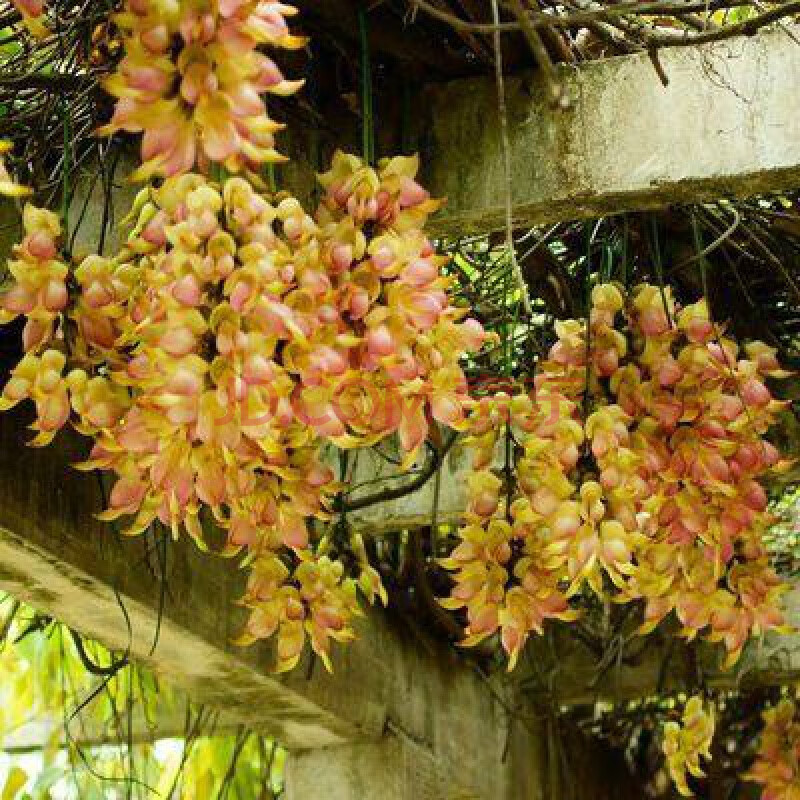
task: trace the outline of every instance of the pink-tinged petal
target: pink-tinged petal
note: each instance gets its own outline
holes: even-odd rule
[[[384,246],[375,251],[371,259],[374,266],[377,271],[382,274],[389,270],[395,263],[396,259],[393,251],[388,246]]]
[[[23,246],[31,256],[42,261],[48,261],[54,258],[57,252],[54,239],[47,233],[43,231],[38,231],[29,235],[25,240]]]
[[[122,478],[117,481],[112,490],[110,497],[110,508],[130,514],[138,510],[146,494],[146,486],[144,481]]]
[[[160,338],[159,343],[162,348],[168,353],[173,356],[179,357],[187,355],[193,351],[196,341],[194,334],[188,329],[184,327],[177,327],[169,330]]]
[[[36,405],[37,406],[38,424],[41,430],[51,432],[59,430],[65,425],[69,417],[70,409],[70,405],[66,391],[54,393]]]
[[[647,336],[659,336],[664,334],[670,329],[670,323],[663,308],[648,308],[643,311],[639,317],[639,325],[643,333]]]
[[[761,512],[767,509],[767,498],[765,490],[760,484],[755,481],[751,481],[746,487],[743,493],[744,500],[747,507],[755,511]]]
[[[772,398],[770,392],[764,384],[756,379],[752,378],[745,382],[742,388],[741,393],[743,401],[749,406],[756,407],[764,407],[768,405]]]
[[[460,331],[464,342],[464,346],[467,351],[473,353],[478,352],[486,341],[487,335],[483,325],[477,320],[473,318],[468,318],[460,325]]]
[[[381,325],[376,328],[369,330],[366,336],[367,348],[370,355],[377,358],[389,356],[395,352],[395,345],[389,329],[385,325]]]
[[[27,314],[34,308],[36,301],[34,293],[19,284],[14,286],[0,298],[0,305],[5,311],[17,314]]]
[[[423,203],[430,199],[430,193],[419,184],[411,178],[404,178],[401,185],[401,190],[399,198],[400,205],[403,207],[412,207]]]
[[[337,273],[343,272],[350,268],[353,262],[353,249],[351,245],[347,244],[336,244],[331,251],[331,264]]]
[[[253,286],[241,280],[235,287],[230,297],[230,304],[235,311],[241,313],[245,306],[254,294]]]
[[[128,65],[122,69],[125,73],[129,84],[132,88],[155,94],[160,94],[166,91],[172,78],[170,74],[156,67],[138,66],[132,67]]]
[[[243,367],[242,377],[248,384],[255,385],[267,385],[273,381],[275,376],[275,367],[274,362],[259,353],[248,355]]]
[[[306,479],[311,487],[318,488],[324,486],[330,483],[334,480],[334,475],[331,468],[317,462],[306,475]]]
[[[85,314],[79,314],[78,321],[79,328],[86,341],[95,346],[100,348],[109,349],[114,345],[116,338],[112,323],[108,318],[102,316],[98,317]]]
[[[226,93],[231,102],[232,113],[240,117],[254,117],[264,113],[264,103],[256,87],[249,83],[241,83],[231,89],[227,90]]]
[[[352,294],[349,305],[349,312],[352,319],[357,320],[362,319],[368,313],[370,306],[370,300],[368,292],[364,289],[356,288]]]
[[[165,386],[165,391],[170,394],[175,394],[188,397],[194,397],[200,394],[204,386],[204,380],[203,376],[187,368],[179,368],[168,381]]]
[[[147,242],[157,247],[165,245],[167,241],[166,231],[166,227],[168,220],[166,213],[161,209],[145,227],[142,232],[142,238]]]
[[[174,298],[182,304],[188,307],[194,307],[201,304],[203,295],[197,279],[193,274],[188,274],[174,284],[172,292]]]
[[[438,268],[430,259],[426,259],[416,258],[400,273],[400,279],[404,282],[416,288],[422,288],[430,284],[437,278],[439,273]]]
[[[675,359],[669,358],[662,363],[658,369],[657,375],[660,386],[665,388],[673,386],[683,377],[684,372]]]
[[[428,426],[423,409],[423,400],[419,398],[411,398],[406,401],[401,422],[398,431],[401,446],[405,452],[412,452],[424,442],[428,431]]]
[[[463,421],[464,415],[462,403],[456,395],[448,393],[446,394],[435,394],[431,399],[431,413],[434,419],[444,425],[452,427],[456,427]]]
[[[240,147],[240,139],[232,120],[223,118],[216,119],[214,125],[209,124],[204,127],[203,131],[202,148],[208,157],[213,161],[222,162],[234,155]]]
[[[68,295],[66,286],[62,280],[51,280],[45,287],[42,294],[42,304],[49,312],[58,312],[62,310],[66,307],[68,299]]]
[[[49,340],[52,335],[52,323],[30,318],[27,322],[23,330],[23,346],[26,352],[36,349],[44,343]]]
[[[90,308],[96,309],[100,309],[112,303],[115,299],[114,292],[98,282],[94,282],[84,290],[82,294],[82,298]]]
[[[293,549],[300,550],[307,548],[309,540],[308,529],[304,519],[294,516],[282,515],[280,526],[281,538],[284,545]]]
[[[218,80],[210,67],[203,63],[192,63],[186,70],[180,85],[180,93],[183,99],[191,106],[196,105],[202,97],[207,96],[218,89]]]
[[[162,24],[158,24],[140,34],[140,40],[146,49],[152,53],[158,55],[164,53],[169,48],[170,40],[170,35],[166,25]]]

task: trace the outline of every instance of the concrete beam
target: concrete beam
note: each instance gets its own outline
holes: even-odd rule
[[[572,103],[568,111],[551,110],[544,99],[542,86],[535,76],[515,76],[506,80],[510,143],[513,166],[512,190],[515,225],[520,227],[691,203],[800,187],[800,99],[793,89],[800,78],[800,49],[795,42],[800,25],[697,47],[659,51],[658,58],[670,82],[663,86],[646,52],[563,68],[561,76]],[[480,78],[432,87],[422,93],[415,115],[420,121],[419,142],[427,185],[435,196],[448,197],[448,206],[432,222],[439,234],[460,235],[501,229],[505,223],[505,193],[502,146],[494,79]]]
[[[669,82],[665,88],[646,52],[559,68],[572,106],[567,110],[553,110],[546,101],[545,91],[535,73],[508,77],[506,88],[512,166],[513,225],[521,227],[735,197],[800,187],[800,100],[793,88],[800,79],[800,25],[786,25],[782,28],[696,47],[664,49],[657,55]],[[454,236],[495,231],[504,228],[506,192],[495,80],[482,77],[431,85],[418,93],[412,118],[417,121],[416,142],[422,157],[423,180],[435,196],[447,198],[447,206],[430,221],[433,234]],[[283,185],[309,203],[315,186],[314,167],[309,161],[314,135],[304,129],[286,133],[281,143],[293,159],[280,170]],[[88,206],[76,242],[76,252],[96,246],[105,195],[90,168],[80,175],[70,217],[74,226],[88,196]],[[117,220],[123,216],[137,188],[124,182],[128,160],[122,159],[114,195]],[[352,16],[356,12],[345,2],[318,14]],[[345,141],[326,142],[346,149],[353,146],[351,129],[341,128]],[[389,113],[378,138],[392,139],[393,123]],[[10,250],[9,232],[0,231],[0,254]],[[107,242],[116,244],[120,229],[114,227]]]

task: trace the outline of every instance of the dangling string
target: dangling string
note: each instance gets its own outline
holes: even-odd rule
[[[512,158],[509,136],[504,77],[504,66],[501,37],[499,29],[500,16],[497,0],[492,0],[492,18],[495,29],[493,40],[495,67],[495,78],[500,126],[505,190],[505,242],[510,264],[510,271],[505,272],[503,280],[504,285],[503,294],[506,313],[511,300],[516,301],[514,315],[504,323],[503,348],[505,377],[510,378],[514,368],[514,340],[519,320],[521,306],[529,320],[533,314],[527,285],[524,280],[516,254],[513,229]],[[511,287],[512,279],[515,286],[517,297],[511,297]]]
[[[411,82],[407,76],[403,78],[402,91],[401,120],[401,150],[404,155],[410,154],[413,150],[413,145],[411,131]]]
[[[277,181],[275,165],[271,162],[266,164],[266,174],[269,191],[273,194],[277,192]]]
[[[650,220],[651,226],[651,240],[650,247],[656,269],[660,293],[665,314],[668,320],[671,329],[675,328],[666,294],[662,260],[659,239],[659,232],[657,218],[653,215]]]
[[[375,163],[375,145],[372,84],[371,65],[366,8],[362,5],[359,9],[359,25],[361,52],[361,91],[362,113],[362,142],[363,156],[366,162],[371,165]]]
[[[71,190],[72,166],[73,162],[71,117],[65,102],[62,103],[64,116],[63,135],[62,187],[61,208],[61,215],[65,232],[69,235],[69,215],[71,203]]]
[[[622,252],[621,260],[622,260],[621,269],[622,267],[621,277],[623,286],[627,291],[628,287],[628,250],[629,228],[629,217],[626,213],[624,217],[623,233]]]

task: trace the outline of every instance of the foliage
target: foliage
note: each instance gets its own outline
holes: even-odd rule
[[[84,658],[99,666],[115,662],[112,654],[93,642],[84,641],[66,627],[38,615],[5,596],[0,604],[3,610],[0,697],[0,742],[11,754],[0,767],[8,765],[4,785],[0,780],[0,796],[13,800],[93,800],[160,796],[174,798],[226,798],[230,800],[251,800],[254,787],[259,787],[265,800],[279,797],[284,755],[272,742],[241,730],[218,732],[218,714],[190,706],[187,701],[140,667],[125,665],[103,677],[88,670]],[[23,755],[30,746],[43,745],[38,756]]]

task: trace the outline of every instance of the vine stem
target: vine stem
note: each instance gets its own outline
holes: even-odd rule
[[[362,138],[363,156],[369,165],[373,165],[375,161],[375,144],[374,129],[372,84],[368,26],[366,14],[366,10],[362,5],[358,14],[361,55],[361,82],[362,104]]]
[[[495,55],[495,72],[498,100],[498,110],[500,123],[503,159],[505,190],[506,244],[510,257],[514,279],[521,294],[521,300],[526,314],[529,318],[532,313],[531,304],[528,290],[522,275],[516,255],[513,237],[513,214],[512,169],[505,89],[501,36],[500,29],[496,29],[493,35],[493,39]],[[498,0],[491,0],[493,22],[495,26],[499,25],[499,13]]]

